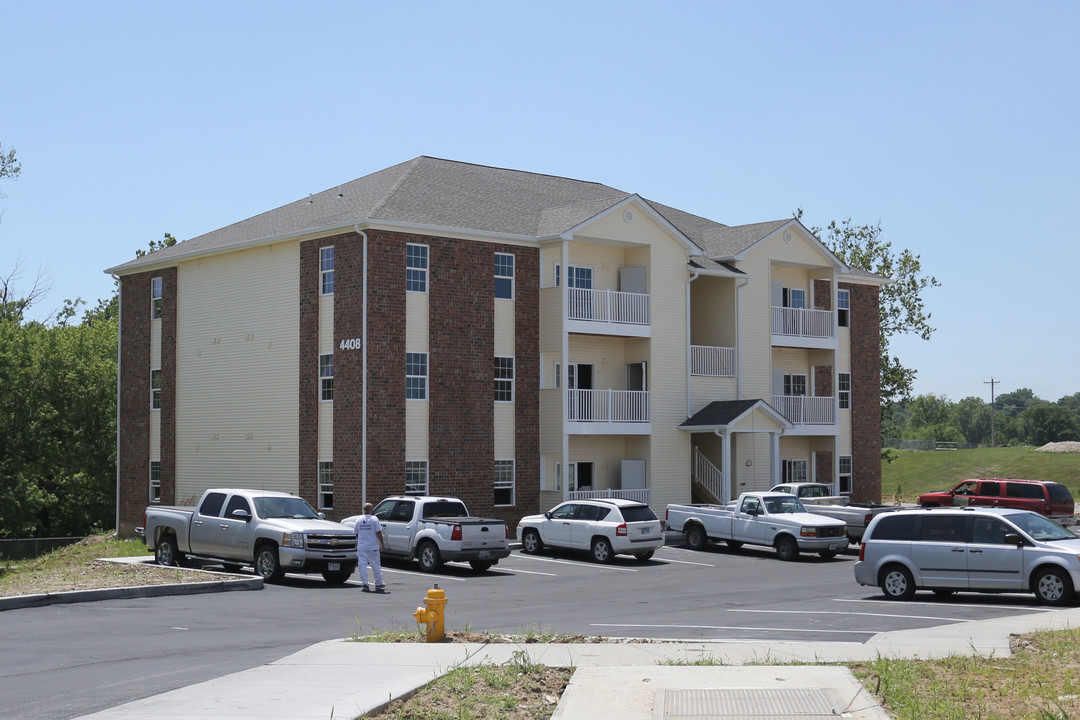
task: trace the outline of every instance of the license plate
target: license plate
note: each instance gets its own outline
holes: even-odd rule
[[[479,553],[479,558],[482,559],[486,559],[490,558],[490,551],[486,550],[481,550]]]
[[[651,530],[650,528],[643,528],[639,531],[642,535],[646,535],[650,534]]]
[[[838,549],[838,545],[836,543],[832,543],[828,546],[830,551],[834,551]]]
[[[340,562],[328,562],[327,567],[328,571],[340,571]]]

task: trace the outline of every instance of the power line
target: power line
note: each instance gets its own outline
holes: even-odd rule
[[[995,436],[995,423],[994,400],[994,393],[995,385],[1002,383],[992,377],[990,381],[984,381],[984,384],[989,384],[991,387],[991,447],[996,447]]]

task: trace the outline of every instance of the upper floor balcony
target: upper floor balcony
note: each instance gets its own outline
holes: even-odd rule
[[[785,346],[834,349],[838,347],[835,316],[834,311],[802,308],[772,306],[771,320],[772,344]]]
[[[717,377],[735,377],[735,349],[728,347],[691,345],[691,365],[690,374],[694,376]]]
[[[831,434],[836,421],[836,413],[837,399],[832,396],[772,395],[771,406],[795,426],[795,434]]]
[[[601,389],[572,389],[567,391],[566,419],[568,431],[572,434],[651,434],[649,391]]]
[[[646,293],[639,293],[597,289],[567,288],[568,300],[566,315],[570,332],[647,337],[651,337],[650,296]]]

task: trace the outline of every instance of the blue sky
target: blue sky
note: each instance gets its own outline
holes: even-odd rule
[[[943,285],[924,294],[936,332],[931,341],[897,337],[892,346],[905,365],[918,369],[915,392],[988,398],[991,377],[999,394],[1028,386],[1047,401],[1080,391],[1074,293],[1080,257],[1072,214],[1080,204],[1078,118],[1080,2],[1039,2],[561,2],[74,2],[28,3],[0,0],[6,46],[0,104],[0,143],[16,149],[25,169],[17,182],[0,181],[0,277],[22,266],[15,288],[28,289],[41,271],[53,286],[31,315],[42,320],[77,295],[93,303],[112,292],[112,279],[102,272],[168,232],[184,240],[421,154],[596,181],[731,225],[785,218],[801,207],[808,226],[850,217],[858,223],[882,223],[885,240],[921,255],[924,270]]]

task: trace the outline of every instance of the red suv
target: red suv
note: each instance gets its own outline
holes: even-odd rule
[[[990,479],[974,479],[963,481],[950,491],[924,493],[917,500],[922,507],[955,506],[993,506],[1029,510],[1042,514],[1064,526],[1075,525],[1077,521],[1073,497],[1065,486],[1055,482],[1025,479],[994,478]]]

